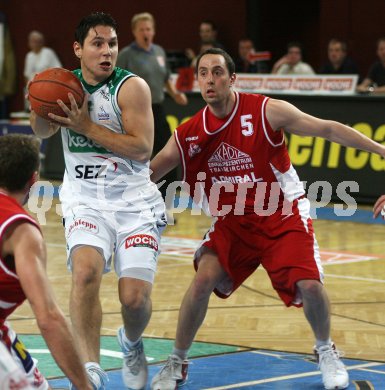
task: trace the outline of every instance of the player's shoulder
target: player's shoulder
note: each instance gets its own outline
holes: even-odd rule
[[[261,94],[255,93],[251,93],[241,92],[243,93],[239,93],[239,97],[242,102],[242,100],[247,101],[263,101],[266,97],[266,96]]]
[[[116,68],[116,69],[119,73],[120,69],[123,72],[119,78],[119,82],[115,83],[115,85],[120,84],[121,84],[119,91],[122,90],[135,94],[136,93],[150,91],[149,87],[147,83],[142,77],[138,76],[135,74],[125,70],[124,69]]]
[[[203,113],[205,108],[203,108],[200,110],[194,115],[184,122],[177,126],[177,129],[179,133],[187,133],[192,130],[198,131],[197,130],[202,127],[200,126],[203,122]]]
[[[263,104],[269,100],[269,97],[266,96],[261,94],[253,93],[239,93],[239,98],[240,104],[239,102],[241,112],[242,112],[246,109],[251,109],[254,111],[260,108]]]
[[[0,215],[3,216],[18,213],[26,214],[25,210],[18,204],[16,200],[6,194],[0,193]]]
[[[135,74],[126,69],[121,68],[116,66],[112,75],[111,79],[113,83],[116,83],[123,79],[136,76]]]
[[[16,223],[27,222],[37,226],[36,222],[33,218],[29,216],[22,206],[18,204],[16,200],[9,196],[0,193],[0,226],[10,226]]]
[[[110,93],[113,94],[121,93],[121,91],[129,92],[131,91],[135,94],[136,89],[143,90],[147,86],[143,86],[143,83],[140,78],[133,73],[125,69],[120,68],[116,67],[112,75],[107,79],[105,83],[108,87]]]

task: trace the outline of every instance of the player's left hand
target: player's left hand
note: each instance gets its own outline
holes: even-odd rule
[[[61,108],[66,115],[66,117],[59,116],[51,113],[48,114],[51,119],[56,122],[71,129],[78,133],[86,135],[88,126],[92,122],[89,115],[88,108],[88,96],[86,93],[82,106],[79,108],[76,101],[74,97],[71,93],[67,93],[70,101],[70,108],[67,107],[61,99],[57,100],[57,103]]]

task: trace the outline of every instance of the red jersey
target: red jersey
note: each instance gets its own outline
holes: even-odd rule
[[[13,266],[14,263],[12,258],[2,258],[0,254],[0,325],[2,325],[6,319],[17,307],[23,303],[26,298],[21,286],[17,275]],[[0,248],[2,247],[2,243],[5,232],[11,225],[17,221],[24,220],[37,226],[37,224],[13,198],[5,194],[0,192]]]
[[[183,181],[188,184],[187,189],[193,199],[211,215],[223,215],[229,212],[238,215],[248,214],[254,212],[260,215],[269,215],[277,211],[282,211],[286,200],[290,202],[303,196],[305,192],[296,172],[291,163],[285,143],[283,131],[273,131],[266,117],[266,104],[269,98],[264,95],[240,93],[235,92],[236,101],[232,112],[222,120],[217,118],[210,112],[207,105],[188,121],[180,125],[174,133],[180,154],[183,168]]]

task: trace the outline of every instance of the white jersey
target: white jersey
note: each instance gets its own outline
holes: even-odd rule
[[[60,192],[60,196],[64,217],[71,207],[83,206],[99,210],[114,211],[123,210],[127,212],[138,212],[150,209],[163,202],[161,195],[155,184],[150,181],[149,162],[144,163],[132,160],[115,154],[90,139],[68,128],[62,127],[61,131],[65,162],[65,170],[62,188]],[[96,123],[104,126],[116,133],[124,133],[121,117],[121,111],[117,102],[117,98],[120,87],[127,79],[136,75],[116,67],[114,72],[107,80],[95,86],[88,85],[84,80],[79,69],[73,72],[81,81],[84,89],[89,93],[89,111],[91,119]]]

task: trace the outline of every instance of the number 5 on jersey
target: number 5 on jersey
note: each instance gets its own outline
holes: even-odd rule
[[[248,114],[246,115],[242,115],[240,118],[241,122],[242,134],[245,136],[251,136],[254,132],[253,125],[251,121],[252,119],[252,114]]]

